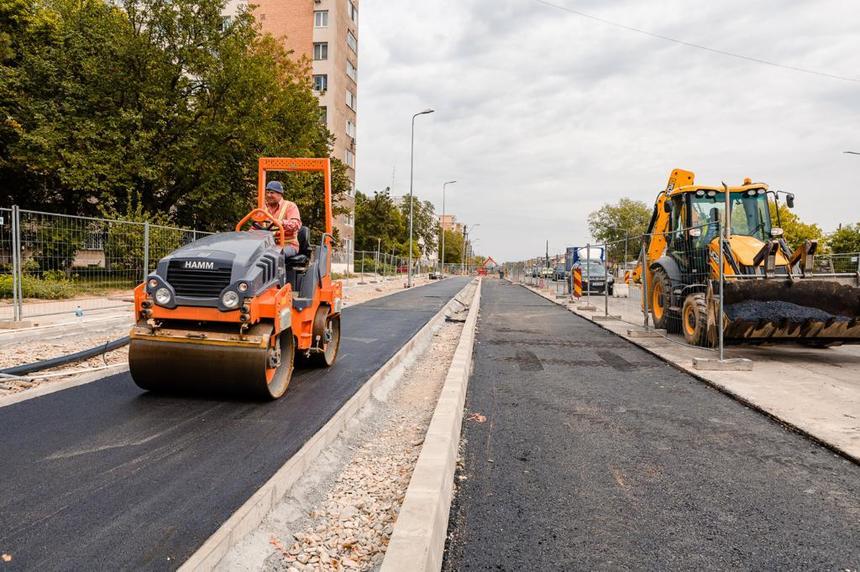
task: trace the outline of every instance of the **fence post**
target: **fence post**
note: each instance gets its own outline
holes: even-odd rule
[[[144,233],[143,272],[143,276],[142,281],[146,282],[148,274],[149,254],[149,249],[150,231],[149,222],[144,222]]]
[[[724,333],[723,317],[724,305],[724,229],[727,225],[720,225],[724,228],[720,228],[719,237],[719,304],[717,317],[718,323],[718,333],[719,359],[721,363],[724,359],[724,342],[723,344]],[[727,209],[727,219],[729,217]]]
[[[591,307],[590,300],[590,292],[592,288],[592,283],[590,279],[590,243],[588,243],[586,249],[587,252],[586,257],[586,278],[585,282],[587,283],[586,298],[586,305]]]
[[[604,288],[605,310],[605,316],[608,317],[608,300],[609,296],[608,265],[608,247],[607,242],[608,241],[604,240],[603,249],[604,247]]]
[[[19,293],[19,289],[21,278],[19,275],[21,269],[20,258],[20,243],[18,213],[18,208],[16,204],[12,206],[11,220],[12,244],[11,243],[12,257],[13,315],[13,321],[21,321],[21,307]]]
[[[642,270],[640,276],[642,284],[643,310],[644,328],[649,331],[648,299],[647,276],[647,262],[645,242],[648,238],[643,237],[643,244],[641,248],[641,266]]]

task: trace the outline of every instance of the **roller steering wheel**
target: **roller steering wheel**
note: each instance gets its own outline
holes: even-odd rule
[[[251,227],[258,230],[271,231],[277,232],[279,239],[279,243],[282,247],[285,243],[285,231],[284,226],[269,213],[263,209],[257,208],[252,211],[241,220],[236,226],[236,231],[241,231],[243,226],[251,220]]]

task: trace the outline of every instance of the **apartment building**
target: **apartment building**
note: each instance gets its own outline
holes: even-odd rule
[[[286,48],[294,52],[295,57],[307,56],[312,61],[313,89],[319,99],[321,118],[335,137],[332,155],[346,164],[351,185],[349,197],[341,204],[349,208],[349,214],[338,216],[335,223],[346,250],[352,252],[354,245],[354,206],[356,158],[358,54],[358,0],[250,0],[250,4],[256,6],[254,13],[264,32],[283,39]],[[232,0],[227,8],[235,10],[236,0]]]
[[[463,233],[463,228],[462,224],[456,221],[456,215],[446,214],[444,215],[440,215],[440,225],[443,230],[450,231],[454,231],[459,233]]]

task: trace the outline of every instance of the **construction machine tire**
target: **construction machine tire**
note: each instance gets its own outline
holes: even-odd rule
[[[681,322],[682,332],[687,343],[698,346],[708,347],[708,311],[706,297],[705,293],[695,293],[686,296],[682,309]]]
[[[153,392],[190,395],[203,397],[220,396],[273,400],[282,396],[287,390],[293,373],[295,352],[295,342],[291,329],[286,329],[279,336],[271,335],[269,348],[224,346],[141,339],[132,339],[129,351],[129,366],[132,379],[138,387]],[[271,324],[257,324],[253,333],[272,332]]]
[[[335,362],[338,354],[341,334],[340,323],[340,315],[331,315],[329,307],[320,306],[315,317],[314,324],[314,330],[317,331],[319,321],[320,325],[323,351],[311,354],[310,359],[311,364],[317,367],[331,367]]]
[[[666,272],[661,267],[654,270],[652,281],[652,287],[649,296],[649,300],[651,312],[655,328],[660,329],[664,329],[671,333],[677,333],[681,330],[680,318],[675,312],[671,310],[671,303],[672,287],[671,280]]]

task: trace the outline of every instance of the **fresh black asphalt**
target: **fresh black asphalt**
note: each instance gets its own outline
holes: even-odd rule
[[[480,319],[464,424],[464,449],[446,547],[445,570],[857,570],[860,566],[860,468],[666,364],[641,349],[521,287],[489,279],[483,285]]]
[[[467,279],[457,278],[410,290],[345,309],[342,320],[343,338],[337,363],[330,369],[297,370],[287,394],[277,402],[258,403],[155,396],[138,389],[126,373],[0,409],[0,552],[12,556],[10,563],[0,562],[0,570],[75,570],[172,569],[178,567],[240,506],[288,460],[354,394],[356,390],[464,286]]]

